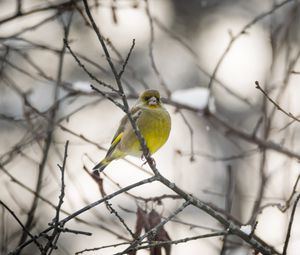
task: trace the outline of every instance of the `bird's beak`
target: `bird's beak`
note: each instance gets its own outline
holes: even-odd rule
[[[152,97],[148,100],[148,104],[151,105],[157,105],[158,103],[158,101],[156,97]]]

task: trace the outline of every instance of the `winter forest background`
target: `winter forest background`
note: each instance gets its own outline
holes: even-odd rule
[[[46,0],[1,0],[0,5],[0,184],[0,254],[7,254],[196,254],[244,255],[249,254],[300,254],[300,213],[298,202],[300,198],[300,109],[300,2],[296,0],[222,0]],[[114,162],[97,178],[90,175],[92,167],[105,155],[120,119],[134,103],[138,95],[146,88],[159,89],[172,119],[172,131],[167,144],[153,156],[156,166],[148,156],[143,160],[131,157]]]

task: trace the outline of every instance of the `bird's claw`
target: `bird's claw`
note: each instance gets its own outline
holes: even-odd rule
[[[98,179],[100,178],[100,174],[98,170],[94,170],[91,174],[92,177]]]
[[[149,164],[152,165],[156,166],[156,163],[154,159],[152,158],[150,153],[149,152],[146,158],[144,155],[144,153],[141,158],[144,162],[145,159],[145,162],[141,165],[143,166],[148,163],[149,160]]]

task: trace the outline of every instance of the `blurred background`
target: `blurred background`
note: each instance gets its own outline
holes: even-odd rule
[[[280,253],[284,245],[293,204],[299,192],[300,126],[296,119],[300,112],[300,1],[250,0],[202,0],[88,0],[93,17],[105,39],[116,67],[120,70],[134,39],[135,45],[122,79],[124,89],[132,106],[139,93],[148,88],[158,89],[164,98],[172,119],[172,130],[167,144],[154,155],[157,167],[164,176],[184,190],[217,207],[226,215],[235,218],[239,224],[256,226],[255,234]],[[88,71],[100,80],[117,88],[115,81],[95,33],[90,26],[81,1],[1,0],[0,5],[0,165],[1,199],[34,234],[40,233],[54,217],[61,189],[61,173],[57,164],[62,164],[66,140],[70,141],[65,172],[65,196],[61,214],[62,218],[101,198],[98,185],[84,169],[91,170],[95,163],[104,157],[124,112],[90,88],[90,83],[106,93],[112,92],[97,83],[78,65],[62,40],[66,38],[71,49]],[[67,228],[90,232],[92,236],[62,233],[53,254],[73,254],[81,250],[124,242],[132,239],[117,217],[101,204],[67,223]],[[150,183],[117,196],[110,201],[113,207],[134,232],[138,206],[148,212],[153,209],[163,218],[169,216],[183,201],[179,199],[165,199],[146,202],[131,195],[147,198],[175,193],[158,183]],[[222,225],[199,209],[188,207],[164,227],[172,240],[223,230]],[[150,176],[152,171],[139,158],[127,157],[108,166],[103,175],[103,186],[107,194]],[[238,238],[211,237],[172,246],[171,254],[252,254],[253,250]],[[20,225],[3,206],[0,211],[0,254],[11,252],[26,239]],[[300,212],[296,210],[287,254],[300,254]],[[106,248],[91,254],[113,254],[122,250],[127,246]],[[256,88],[255,81],[259,82],[261,89],[294,119],[281,111]],[[40,254],[35,245],[28,245],[20,254]],[[210,93],[209,115],[204,113]],[[146,249],[137,254],[150,254]]]

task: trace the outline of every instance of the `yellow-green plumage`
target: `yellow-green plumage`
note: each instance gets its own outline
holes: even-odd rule
[[[135,106],[131,110],[132,116],[146,142],[146,144],[151,154],[155,153],[161,146],[163,146],[168,139],[171,127],[171,122],[170,115],[161,103],[159,92],[155,90],[147,90],[141,94]],[[101,172],[111,161],[130,155],[139,157],[143,155],[141,148],[140,143],[135,133],[127,116],[124,116],[114,137],[105,158],[98,164],[93,169]]]

